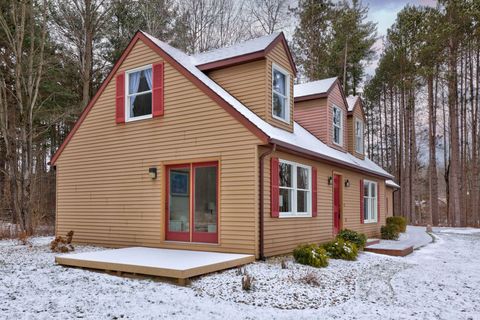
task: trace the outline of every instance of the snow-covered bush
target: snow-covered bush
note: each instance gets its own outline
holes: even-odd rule
[[[245,291],[250,291],[252,288],[254,280],[255,279],[251,276],[245,271],[244,275],[242,277],[242,289]]]
[[[294,258],[296,262],[302,264],[312,266],[317,268],[324,267],[328,266],[328,257],[325,249],[314,244],[305,244],[307,245],[302,245],[296,248],[293,253]]]
[[[324,244],[323,246],[327,253],[330,258],[348,260],[352,261],[357,259],[358,254],[358,250],[356,245],[350,241],[346,241],[340,238],[338,238],[333,241]]]
[[[348,229],[343,229],[338,233],[337,238],[343,239],[344,241],[348,241],[355,244],[359,250],[363,249],[366,245],[367,237],[365,234],[361,233]]]
[[[387,217],[386,221],[387,225],[391,224],[396,226],[399,232],[406,232],[406,230],[407,222],[405,217],[397,216],[393,216],[391,217]]]
[[[387,225],[381,227],[381,238],[387,240],[397,240],[399,236],[399,232],[398,227],[397,225],[391,223],[387,223]]]

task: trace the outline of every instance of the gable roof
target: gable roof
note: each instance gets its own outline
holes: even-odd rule
[[[326,97],[335,84],[338,80],[337,76],[331,78],[323,79],[295,85],[294,88],[294,97],[295,101],[300,101]]]
[[[355,96],[351,95],[346,98],[348,106],[348,112],[352,112],[357,102],[360,97],[359,96]]]
[[[53,166],[58,158],[81,124],[99,97],[137,41],[141,40],[197,86],[265,143],[274,143],[287,149],[305,154],[315,158],[345,166],[357,171],[362,171],[387,178],[394,178],[390,174],[368,159],[359,159],[350,154],[339,151],[326,145],[296,122],[294,122],[294,131],[290,132],[273,126],[261,118],[212,80],[196,67],[194,58],[146,33],[139,31],[134,36],[128,46],[107,77],[94,97],[86,107],[72,130],[51,160]]]
[[[246,41],[227,47],[212,50],[194,55],[191,56],[193,64],[199,69],[203,71],[216,69],[243,63],[262,59],[279,43],[283,44],[285,49],[292,69],[295,75],[297,71],[292,55],[283,32],[279,33],[275,33]]]

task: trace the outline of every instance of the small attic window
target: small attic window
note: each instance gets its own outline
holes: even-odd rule
[[[289,123],[290,121],[290,78],[288,72],[273,63],[272,68],[272,114],[273,118]]]
[[[364,134],[363,121],[357,118],[355,118],[355,148],[356,152],[360,154],[364,154]]]
[[[128,88],[126,99],[126,121],[131,121],[152,118],[152,66],[146,66],[144,67],[126,71],[126,88]]]

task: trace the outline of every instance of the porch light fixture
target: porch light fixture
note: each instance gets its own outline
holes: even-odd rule
[[[332,176],[329,176],[328,179],[328,185],[332,185],[333,181],[333,180]]]
[[[157,177],[157,169],[156,167],[153,167],[149,168],[149,177],[152,179],[156,179]]]
[[[350,187],[350,182],[347,178],[344,183],[345,187],[348,187],[346,188]]]

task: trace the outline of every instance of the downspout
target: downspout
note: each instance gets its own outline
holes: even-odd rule
[[[260,179],[259,184],[260,191],[259,193],[260,199],[259,204],[260,206],[259,215],[259,257],[261,260],[265,260],[264,251],[264,158],[269,155],[275,152],[276,148],[276,144],[273,144],[273,147],[269,150],[261,154],[259,160],[259,167],[260,171],[259,178]]]

